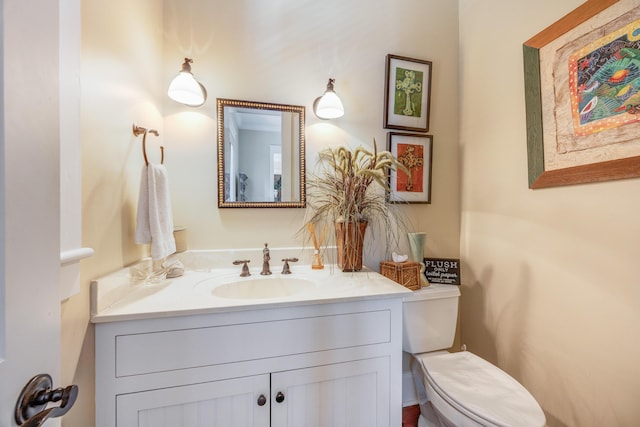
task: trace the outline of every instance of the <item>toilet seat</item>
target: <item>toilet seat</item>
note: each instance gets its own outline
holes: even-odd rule
[[[438,397],[459,412],[480,425],[508,427],[513,426],[525,427],[532,426],[539,427],[545,425],[546,421],[544,414],[533,396],[518,382],[502,370],[470,352],[466,351],[457,353],[433,354],[426,353],[415,356],[421,365],[425,380]]]

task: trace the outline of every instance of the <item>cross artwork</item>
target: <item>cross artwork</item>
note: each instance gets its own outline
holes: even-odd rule
[[[401,114],[407,116],[421,117],[421,98],[413,99],[412,94],[421,94],[422,88],[423,72],[404,69],[399,67],[396,70],[396,95],[394,109],[395,114]]]
[[[420,145],[402,144],[398,144],[398,161],[408,169],[408,174],[400,170],[397,173],[397,187],[399,191],[416,192],[423,192],[422,172],[424,164],[424,147]]]

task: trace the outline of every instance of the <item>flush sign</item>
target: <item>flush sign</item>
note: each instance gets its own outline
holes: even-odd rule
[[[460,264],[459,259],[428,258],[424,258],[425,272],[427,280],[431,283],[435,283],[456,285],[460,285]]]

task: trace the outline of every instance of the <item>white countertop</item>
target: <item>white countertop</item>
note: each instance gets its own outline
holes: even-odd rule
[[[366,268],[359,272],[342,272],[336,265],[327,265],[321,270],[313,270],[309,264],[291,264],[292,275],[280,274],[281,266],[272,267],[273,275],[260,276],[260,268],[254,267],[250,269],[252,276],[240,278],[241,267],[227,268],[213,268],[205,270],[187,270],[182,277],[159,280],[155,283],[135,280],[136,267],[123,269],[91,282],[91,322],[96,323],[178,316],[271,308],[324,303],[328,303],[378,298],[399,298],[408,294],[410,290]],[[235,285],[261,286],[264,280],[265,286],[285,284],[295,292],[291,295],[260,298],[247,295],[243,298],[232,298],[216,296],[216,289],[227,284],[227,289]],[[257,280],[261,282],[243,283]]]

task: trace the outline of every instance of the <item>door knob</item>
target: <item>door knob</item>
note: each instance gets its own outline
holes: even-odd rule
[[[75,384],[64,388],[58,388],[51,391],[52,383],[52,378],[47,374],[40,374],[35,376],[26,384],[18,398],[15,410],[15,419],[18,425],[25,427],[36,427],[40,426],[48,419],[62,416],[68,412],[75,402],[78,392],[78,388]],[[61,402],[60,406],[56,406],[46,409],[48,402]]]
[[[278,392],[275,398],[276,402],[281,403],[285,400],[285,397],[283,393],[282,392]]]
[[[263,393],[258,398],[257,402],[258,406],[263,406],[265,405],[267,400]]]

